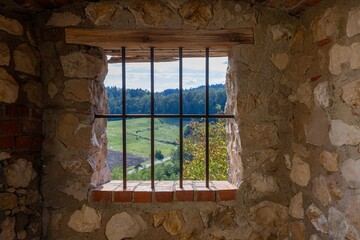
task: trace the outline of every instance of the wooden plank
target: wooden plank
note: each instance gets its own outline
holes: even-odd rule
[[[228,49],[235,44],[252,44],[254,41],[254,36],[252,28],[231,29],[225,30],[184,30],[162,29],[123,30],[111,29],[81,28],[65,28],[65,37],[66,43],[75,44],[81,44],[99,47],[106,49],[120,49],[124,46],[128,48],[149,48],[147,47],[174,48],[182,47],[187,48],[223,48]]]

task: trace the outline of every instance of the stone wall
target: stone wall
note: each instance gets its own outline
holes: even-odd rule
[[[0,9],[0,230],[0,239],[40,239],[42,226],[41,217],[42,213],[41,198],[39,191],[41,170],[42,122],[42,83],[40,79],[40,64],[36,41],[35,42],[31,19],[18,15],[3,13]]]
[[[146,0],[136,1],[123,0],[94,3],[81,1],[53,11],[43,12],[34,16],[38,54],[30,33],[17,36],[14,32],[0,31],[3,56],[10,52],[10,62],[0,58],[0,66],[13,78],[0,79],[10,91],[0,90],[1,107],[0,111],[1,121],[18,122],[22,127],[18,132],[16,127],[1,127],[0,139],[5,138],[16,140],[18,136],[32,137],[31,144],[42,135],[35,130],[26,133],[26,121],[37,122],[43,106],[43,123],[45,137],[42,150],[42,162],[32,153],[19,158],[20,145],[12,145],[0,150],[1,167],[0,206],[1,229],[5,239],[13,239],[11,234],[18,233],[17,239],[30,239],[40,235],[38,221],[42,219],[43,237],[49,239],[255,239],[359,239],[360,223],[357,213],[359,209],[359,106],[359,26],[360,4],[355,0],[345,1],[324,1],[298,18],[291,17],[274,9],[255,7],[235,1],[197,1],[193,0],[155,1]],[[107,72],[106,57],[101,49],[80,45],[69,45],[64,42],[63,28],[70,26],[127,29],[156,28],[190,29],[216,29],[250,27],[254,29],[255,45],[234,45],[229,54],[229,66],[226,85],[228,96],[227,112],[237,116],[228,125],[230,181],[239,186],[236,201],[220,202],[124,203],[95,203],[88,199],[89,189],[111,180],[106,161],[106,121],[94,118],[94,112],[107,112],[103,80]],[[38,198],[29,203],[23,203],[24,196],[29,200],[32,192],[37,195],[41,175],[42,216]],[[29,64],[16,65],[19,52],[28,55]],[[22,179],[8,177],[13,171],[20,171],[28,180],[24,184]],[[42,65],[40,72],[36,66],[40,57]]]

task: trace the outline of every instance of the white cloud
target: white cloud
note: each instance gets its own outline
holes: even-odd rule
[[[162,91],[171,88],[178,88],[179,84],[179,64],[178,60],[173,62],[159,62],[154,64],[155,91]],[[205,58],[183,58],[183,85],[184,89],[200,86],[205,84]],[[150,89],[150,63],[128,63],[126,66],[126,88],[135,88]],[[209,66],[210,68],[210,84],[224,83],[225,79],[227,64],[227,58],[223,57],[221,58],[210,58]],[[109,71],[105,81],[105,86],[116,86],[121,87],[122,75],[122,69],[121,64],[109,64],[108,67]]]

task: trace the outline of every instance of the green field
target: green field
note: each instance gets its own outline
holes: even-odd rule
[[[130,119],[126,121],[127,129],[126,138],[127,136],[127,152],[134,155],[146,157],[150,157],[150,133],[151,135],[150,126],[150,119],[141,118],[137,119]],[[172,123],[167,120],[163,119],[155,119],[154,122],[155,129],[154,133],[155,139],[155,150],[161,150],[165,157],[170,156],[172,150],[176,148],[177,143],[179,135],[179,129],[176,123]],[[120,120],[118,121],[108,121],[107,126],[108,147],[109,149],[122,152],[122,121]]]

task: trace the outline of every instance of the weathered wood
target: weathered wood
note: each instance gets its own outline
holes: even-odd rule
[[[116,53],[123,47],[127,47],[127,61],[149,61],[149,47],[156,47],[157,55],[157,61],[167,61],[176,60],[179,46],[184,48],[184,57],[204,57],[205,48],[210,48],[210,56],[216,57],[223,56],[227,56],[231,47],[237,44],[252,44],[254,41],[253,29],[248,28],[221,30],[185,30],[163,29],[120,30],[112,29],[80,28],[65,28],[65,42],[71,44],[82,44],[91,46],[100,47],[107,51],[110,55],[114,56],[113,62],[121,61],[121,55]]]

